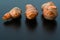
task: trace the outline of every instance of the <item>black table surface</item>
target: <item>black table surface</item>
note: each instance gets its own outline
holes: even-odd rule
[[[60,15],[60,0],[0,0],[0,40],[60,40],[60,17],[59,19]],[[58,11],[58,17],[56,18],[57,19],[51,22],[44,20],[44,18],[42,16],[41,5],[46,2],[50,2],[48,1],[53,1],[57,7]],[[7,12],[9,11],[14,7],[18,7],[22,9],[21,17],[16,19],[13,19],[9,21],[6,21],[2,20],[2,16]],[[25,16],[25,10],[26,12],[25,7],[26,4],[31,4],[35,5],[35,6],[38,10],[39,13],[38,14],[37,18],[31,21],[27,20]]]

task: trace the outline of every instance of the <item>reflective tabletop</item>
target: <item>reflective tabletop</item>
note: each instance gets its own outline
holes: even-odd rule
[[[0,40],[60,40],[60,0],[0,0]],[[46,2],[50,2],[48,1],[53,1],[57,7],[58,11],[58,18],[57,16],[56,20],[52,21],[46,21],[42,16],[41,5]],[[15,19],[9,20],[11,21],[6,21],[2,20],[2,16],[7,12],[11,10],[13,7],[18,7],[22,9],[21,17]],[[39,13],[38,12],[38,17],[37,15],[36,19],[29,21],[30,20],[26,19],[25,14],[25,10],[26,12],[25,8],[26,4],[32,4],[37,8]]]

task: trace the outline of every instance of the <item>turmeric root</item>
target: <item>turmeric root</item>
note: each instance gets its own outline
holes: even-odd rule
[[[22,11],[20,8],[16,7],[14,7],[14,8],[10,10],[10,11],[3,15],[5,16],[1,17],[5,20],[11,19],[12,18],[16,18],[20,16]]]
[[[32,19],[36,18],[36,17],[38,14],[38,12],[36,8],[31,4],[27,4],[26,7],[26,13],[25,11],[26,15],[27,20],[28,19]]]
[[[46,2],[48,3],[44,3],[41,8],[42,8],[43,13],[43,17],[48,20],[54,20],[57,16],[58,15],[57,12],[57,8],[53,2]]]

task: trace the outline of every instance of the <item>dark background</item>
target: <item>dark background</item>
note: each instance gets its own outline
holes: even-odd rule
[[[58,0],[0,0],[0,40],[60,40],[60,17],[59,19],[60,15],[59,12],[60,14],[60,1]],[[53,22],[45,21],[42,17],[41,5],[46,2],[50,2],[48,1],[53,1],[57,7],[58,11],[58,18],[57,16],[56,20],[52,21]],[[10,21],[6,21],[2,20],[2,16],[11,9],[14,7],[18,7],[22,9],[22,13],[20,18],[14,19]],[[27,4],[31,4],[36,5],[34,6],[38,9],[39,13],[37,14],[39,14],[35,20],[30,21],[25,18],[25,5]]]

